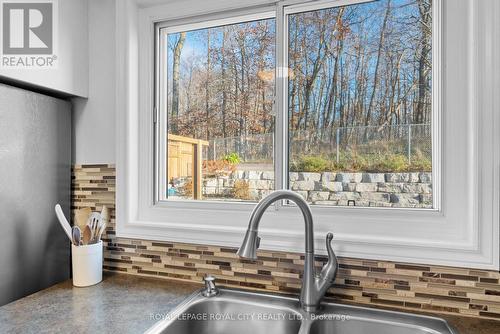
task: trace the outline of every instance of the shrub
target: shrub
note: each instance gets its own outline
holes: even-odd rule
[[[188,179],[184,184],[179,187],[179,194],[184,197],[191,198],[193,197],[193,181],[192,179]]]
[[[251,198],[249,188],[249,184],[247,181],[243,180],[236,180],[234,184],[233,193],[234,191],[233,197],[236,199],[246,200],[250,200]]]
[[[233,164],[225,160],[205,160],[204,159],[202,169],[203,167],[203,172],[205,177],[208,176],[217,176],[228,175],[235,171],[237,167]]]
[[[294,172],[323,172],[327,171],[338,172],[426,172],[432,170],[432,162],[429,158],[418,152],[412,155],[411,164],[406,155],[384,152],[365,154],[358,154],[352,151],[343,153],[339,156],[339,162],[336,161],[336,156],[325,157],[324,155],[313,156],[308,155],[291,158],[290,170]]]
[[[321,172],[330,168],[330,164],[327,160],[320,156],[304,156],[296,161],[292,161],[291,166],[291,171],[312,172]]]
[[[367,171],[374,172],[403,172],[409,170],[409,166],[407,157],[400,155],[386,155],[388,154],[377,157],[372,163],[372,164],[366,167]]]
[[[411,166],[412,170],[423,171],[431,171],[432,169],[432,161],[430,157],[426,157],[421,151],[417,151],[414,156],[412,156],[411,162]]]
[[[229,154],[228,154],[224,156],[223,160],[231,164],[236,165],[234,164],[238,164],[242,161],[241,160],[238,154],[234,152]]]

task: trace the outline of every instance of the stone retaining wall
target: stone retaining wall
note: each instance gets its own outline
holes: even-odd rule
[[[290,172],[290,188],[302,195],[308,202],[319,205],[398,207],[432,208],[432,176],[431,172],[409,173],[342,173],[326,172],[320,173]],[[258,200],[274,190],[274,172],[244,171],[237,171],[228,176],[204,179],[202,190],[204,196],[208,198],[232,197],[235,191],[235,183],[239,180],[246,182],[248,186],[249,200]]]

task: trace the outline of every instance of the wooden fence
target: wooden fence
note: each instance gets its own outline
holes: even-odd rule
[[[176,135],[168,134],[168,142],[167,179],[169,182],[174,178],[191,177],[193,187],[192,192],[194,199],[201,199],[202,193],[201,189],[202,181],[202,158],[203,146],[207,146],[210,144],[207,141],[186,137]]]

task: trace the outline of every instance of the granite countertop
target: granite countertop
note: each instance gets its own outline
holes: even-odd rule
[[[0,307],[0,333],[4,334],[11,333],[62,333],[97,333],[129,334],[143,333],[161,318],[155,318],[161,316],[175,307],[189,295],[201,287],[200,285],[122,274],[104,273],[102,282],[94,286],[82,288],[73,287],[71,279],[6,305]]]
[[[0,333],[105,333],[136,334],[143,333],[168,312],[174,308],[189,295],[201,287],[197,284],[172,281],[121,274],[105,273],[103,282],[95,286],[84,288],[73,287],[70,280],[64,282],[11,303],[0,307]],[[436,315],[445,319],[458,330],[460,334],[500,334],[500,321],[488,320],[446,315]]]

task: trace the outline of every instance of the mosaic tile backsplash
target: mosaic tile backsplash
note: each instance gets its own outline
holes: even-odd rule
[[[237,249],[206,245],[200,245],[127,239],[115,237],[115,218],[114,210],[115,196],[115,169],[113,165],[75,165],[73,171],[73,198],[72,209],[87,207],[97,211],[105,205],[111,209],[111,221],[104,237],[104,269],[108,271],[116,271],[132,274],[195,282],[201,282],[204,275],[209,273],[217,277],[219,285],[292,294],[298,294],[301,286],[301,275],[304,259],[301,254],[259,250],[257,261],[240,260],[236,254]],[[427,311],[456,314],[477,317],[500,319],[500,273],[492,271],[429,265],[419,265],[404,263],[346,258],[339,258],[340,267],[337,279],[326,296],[335,300],[361,304],[379,305],[417,311]],[[317,265],[320,266],[326,259],[318,258]]]

